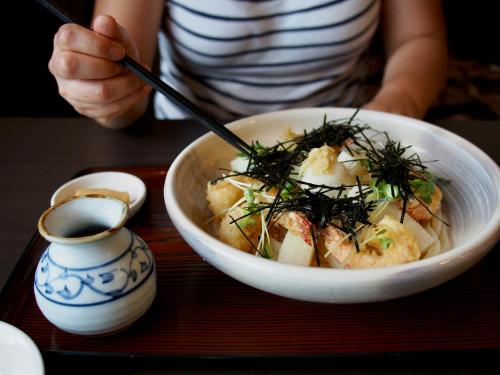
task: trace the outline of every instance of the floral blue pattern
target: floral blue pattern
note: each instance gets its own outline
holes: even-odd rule
[[[41,296],[57,304],[69,306],[93,306],[113,301],[125,296],[139,287],[153,274],[154,268],[153,254],[143,240],[129,231],[131,237],[129,245],[121,255],[109,262],[89,268],[70,268],[61,266],[52,260],[50,256],[49,247],[44,252],[39,263],[35,276],[34,286]],[[124,263],[128,266],[123,267]]]

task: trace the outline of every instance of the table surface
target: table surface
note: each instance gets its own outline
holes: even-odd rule
[[[0,290],[5,283],[35,230],[38,217],[48,207],[50,197],[54,190],[81,170],[92,167],[155,166],[168,166],[179,152],[193,140],[204,133],[204,129],[193,121],[168,121],[144,120],[133,128],[123,131],[110,131],[99,126],[90,120],[82,118],[0,118],[0,195],[3,200],[0,221]],[[360,373],[385,373],[389,369],[407,373],[445,373],[459,365],[423,363],[411,359],[412,364],[396,359],[390,363],[373,359],[369,366],[344,358],[332,368],[329,363],[320,361],[314,365],[300,360],[295,363],[280,362],[263,364],[243,360],[222,365],[216,362],[198,363],[180,359],[167,366],[162,362],[128,361],[127,370],[119,373],[148,374],[178,373],[188,368],[192,372],[213,373],[256,370],[260,373],[269,371],[274,372],[285,368],[297,373],[308,373],[315,369],[322,372],[326,367],[342,374]],[[487,152],[496,162],[500,164],[500,121],[480,121],[450,120],[438,124],[466,138]],[[473,360],[459,364],[461,373],[497,373],[500,367],[486,355],[480,365]],[[101,370],[105,368],[116,369],[122,362],[115,360],[95,363],[89,358],[81,368],[82,373],[98,365]],[[54,364],[49,358],[46,363],[48,370],[71,368],[74,373],[72,358],[60,359]],[[498,246],[492,251],[499,251]]]

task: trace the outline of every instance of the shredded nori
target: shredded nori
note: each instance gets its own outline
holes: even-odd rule
[[[279,143],[271,147],[267,147],[259,146],[259,151],[247,156],[249,159],[247,170],[244,175],[254,178],[264,183],[262,189],[267,190],[276,187],[282,186],[288,179],[293,167],[295,152],[290,150],[290,144],[288,147],[286,143]],[[252,143],[253,149],[257,149],[256,144]]]
[[[366,149],[367,166],[371,175],[375,180],[375,186],[379,187],[383,183],[391,184],[392,195],[395,196],[395,188],[397,188],[403,202],[402,211],[400,222],[403,223],[407,205],[410,198],[416,199],[420,203],[434,216],[423,201],[415,195],[412,186],[412,182],[418,180],[428,181],[431,175],[426,172],[427,167],[422,162],[419,156],[415,153],[405,157],[405,154],[411,146],[404,147],[398,142],[392,140],[386,135],[387,140],[383,148],[377,149],[372,145]]]
[[[265,220],[268,229],[272,222],[288,212],[296,212],[302,214],[311,224],[311,235],[313,239],[317,265],[319,266],[319,256],[315,236],[330,224],[347,234],[354,242],[358,252],[359,246],[356,233],[362,226],[371,225],[368,214],[375,208],[376,202],[366,200],[367,193],[363,188],[357,176],[358,194],[347,198],[344,193],[349,186],[329,187],[305,183],[291,175],[294,166],[300,165],[312,149],[326,145],[333,147],[344,146],[350,151],[349,144],[354,145],[366,154],[365,162],[372,177],[376,179],[376,187],[385,182],[398,189],[403,202],[401,222],[403,221],[407,203],[410,198],[414,198],[427,207],[413,192],[411,182],[417,179],[427,180],[429,173],[416,153],[406,157],[405,153],[410,146],[402,147],[400,143],[392,140],[384,133],[386,140],[385,146],[377,149],[363,131],[371,128],[364,124],[354,124],[353,120],[357,112],[349,119],[327,121],[325,116],[322,126],[307,132],[290,141],[282,142],[270,147],[265,147],[256,141],[252,143],[253,153],[239,155],[249,158],[247,170],[239,173],[233,172],[227,176],[211,181],[215,182],[223,178],[241,175],[251,177],[263,183],[260,191],[266,191],[277,187],[278,192],[272,203],[253,205],[245,215],[231,220],[237,225],[238,221],[264,210],[269,210]],[[336,197],[329,197],[326,193],[337,190]],[[261,251],[252,243],[252,247],[261,255]],[[286,195],[282,194],[286,190]]]
[[[357,110],[349,120],[333,120],[327,121],[326,116],[324,117],[322,126],[312,130],[310,132],[304,131],[304,134],[294,139],[296,146],[294,150],[294,163],[299,164],[303,161],[308,153],[314,148],[318,148],[327,145],[333,147],[343,145],[349,146],[345,143],[348,141],[353,143],[362,149],[362,146],[359,141],[365,138],[360,136],[364,132],[362,131],[369,129],[367,125],[352,124],[352,122],[358,111]]]
[[[272,216],[277,217],[287,212],[296,212],[300,213],[320,231],[331,225],[350,235],[355,242],[357,250],[359,251],[359,247],[356,233],[360,226],[371,225],[369,218],[369,212],[373,210],[376,203],[372,201],[366,201],[366,193],[361,192],[361,187],[358,195],[351,197],[346,197],[342,195],[345,189],[340,187],[338,197],[332,198],[319,191],[307,189],[291,199],[285,200],[279,200],[274,206]]]

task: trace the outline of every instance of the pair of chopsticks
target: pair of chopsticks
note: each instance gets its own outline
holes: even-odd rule
[[[249,155],[253,153],[253,148],[219,122],[214,119],[204,112],[189,100],[164,82],[155,76],[136,61],[127,55],[118,62],[123,65],[136,75],[142,80],[150,85],[157,91],[175,103],[187,113],[207,128],[212,131],[227,142],[244,153]],[[62,11],[47,0],[37,0],[37,2],[43,6],[53,14],[59,18],[63,23],[77,23]]]

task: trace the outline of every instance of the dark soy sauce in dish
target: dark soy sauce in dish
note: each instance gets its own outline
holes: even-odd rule
[[[110,227],[108,226],[103,225],[99,224],[90,224],[75,229],[67,233],[66,233],[65,237],[69,237],[74,238],[90,236],[103,232],[110,229]]]

